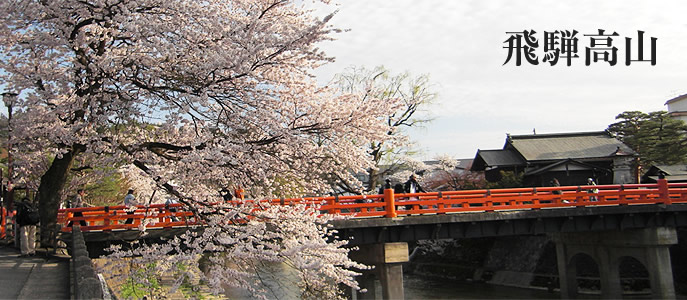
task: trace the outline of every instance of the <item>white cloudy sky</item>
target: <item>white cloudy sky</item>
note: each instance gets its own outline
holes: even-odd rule
[[[497,149],[503,146],[506,133],[517,134],[548,133],[604,130],[617,114],[627,110],[653,111],[665,109],[664,102],[687,91],[687,1],[626,1],[622,0],[550,1],[477,0],[473,1],[361,0],[340,0],[332,24],[351,31],[336,35],[337,40],[320,45],[330,55],[336,57],[336,62],[317,70],[319,82],[327,82],[333,75],[351,65],[371,67],[382,65],[396,72],[408,71],[414,74],[429,74],[439,95],[435,105],[430,108],[434,121],[423,129],[411,131],[411,136],[425,152],[423,158],[430,158],[439,153],[447,153],[459,158],[472,158],[478,149]],[[564,63],[515,66],[513,62],[503,65],[507,55],[503,42],[508,38],[507,31],[526,30],[537,30],[541,48],[544,31],[577,30],[579,41],[578,57],[569,68]],[[620,34],[613,42],[618,48],[618,64],[611,67],[606,62],[584,66],[584,47],[589,46],[589,38],[581,35],[595,33],[600,29]],[[657,66],[648,63],[635,63],[625,67],[625,37],[637,38],[637,30],[645,31],[645,58],[649,53],[648,37],[657,37]]]

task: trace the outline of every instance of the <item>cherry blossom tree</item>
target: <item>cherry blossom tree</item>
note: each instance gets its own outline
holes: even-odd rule
[[[95,157],[86,161],[103,166],[133,165],[191,209],[197,211],[205,204],[218,200],[218,189],[235,184],[250,187],[253,197],[270,196],[276,192],[324,192],[332,178],[354,183],[353,174],[374,167],[368,152],[370,144],[386,140],[390,131],[388,115],[403,105],[393,98],[347,93],[317,86],[310,73],[315,67],[332,60],[316,47],[317,42],[330,39],[335,30],[326,23],[333,16],[317,19],[298,1],[265,0],[235,1],[209,0],[9,0],[0,2],[0,77],[6,90],[19,94],[15,108],[21,117],[13,120],[15,153],[25,154],[21,164],[37,179],[41,216],[41,243],[52,244],[59,198],[76,159],[85,156]],[[46,156],[51,159],[48,168],[29,167]]]
[[[426,176],[425,182],[430,190],[439,191],[480,189],[489,187],[489,184],[484,177],[484,173],[470,171],[470,165],[458,169],[459,161],[445,154],[441,154],[434,159],[438,162],[430,176]]]
[[[219,206],[223,209],[206,220],[212,225],[201,232],[189,232],[164,244],[154,244],[131,248],[116,246],[109,262],[103,269],[126,269],[128,265],[151,266],[137,269],[139,275],[133,278],[141,286],[150,286],[150,280],[159,278],[160,274],[176,274],[176,280],[170,289],[173,293],[184,281],[205,282],[215,295],[230,289],[245,289],[251,297],[268,298],[335,299],[343,296],[337,285],[344,284],[357,289],[358,285],[352,278],[359,274],[351,269],[370,269],[368,267],[352,261],[347,256],[351,249],[342,247],[348,242],[336,239],[337,232],[331,229],[327,222],[343,217],[334,215],[319,216],[318,208],[303,205],[283,206],[262,203],[256,212],[254,203],[238,207]],[[232,222],[245,220],[248,215],[253,218],[242,226],[235,226]],[[265,272],[275,265],[287,271],[279,272]],[[266,281],[279,284],[271,287]],[[118,274],[109,274],[113,278]]]
[[[386,115],[386,122],[389,128],[384,139],[372,141],[369,145],[369,150],[374,166],[367,170],[368,176],[363,188],[366,191],[375,191],[380,180],[409,167],[405,164],[407,157],[416,153],[405,131],[408,127],[421,126],[432,119],[420,114],[431,103],[437,95],[433,91],[428,75],[413,76],[407,72],[395,74],[382,66],[378,66],[372,69],[361,67],[352,67],[341,73],[336,75],[332,82],[336,86],[343,92],[356,94],[364,98],[378,98],[390,101],[400,101],[400,105]],[[338,180],[339,188],[347,192],[355,193],[359,191],[359,187],[344,180]]]

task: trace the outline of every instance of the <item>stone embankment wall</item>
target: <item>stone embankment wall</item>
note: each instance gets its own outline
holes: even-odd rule
[[[73,296],[74,299],[104,299],[103,288],[94,268],[88,253],[83,235],[78,226],[74,226],[72,235],[71,256],[72,257],[71,264],[73,282],[72,280]]]

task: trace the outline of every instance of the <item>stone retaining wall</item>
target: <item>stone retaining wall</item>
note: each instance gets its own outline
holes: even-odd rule
[[[73,299],[104,299],[103,288],[91,261],[88,253],[83,235],[78,225],[73,227],[71,251],[71,264],[73,277],[72,285]]]

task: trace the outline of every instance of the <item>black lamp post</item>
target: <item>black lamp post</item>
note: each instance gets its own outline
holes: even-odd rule
[[[12,127],[11,123],[12,119],[13,106],[15,103],[18,94],[11,92],[2,93],[4,103],[8,110],[8,134],[7,143],[8,167],[7,194],[6,198],[8,211],[13,209],[13,163],[11,151],[12,145]]]

